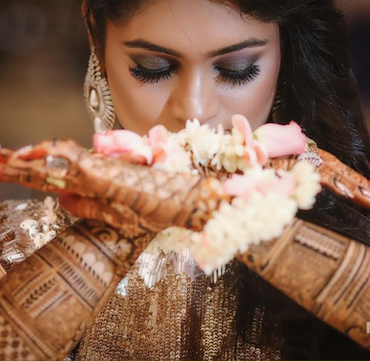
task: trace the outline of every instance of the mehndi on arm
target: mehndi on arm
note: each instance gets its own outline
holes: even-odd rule
[[[370,248],[364,244],[308,222],[296,219],[294,223],[287,227],[283,235],[277,239],[266,244],[253,247],[246,253],[237,257],[246,265],[274,286],[286,294],[297,303],[325,322],[351,338],[370,351]],[[293,157],[271,160],[270,167],[288,170],[292,168],[299,159],[306,159],[315,164],[321,176],[321,184],[337,195],[351,200],[355,203],[370,210],[370,181],[340,161],[333,155],[316,147],[313,142],[308,152],[299,157]]]
[[[370,337],[369,333],[370,311],[370,248],[359,242],[350,239],[311,223],[296,219],[294,223],[286,228],[282,236],[271,242],[252,247],[245,253],[237,257],[247,265],[247,266],[275,287],[282,291],[298,304],[325,322],[351,338],[370,351]]]
[[[98,209],[91,210],[92,216],[99,216],[120,228],[114,228],[98,221],[80,221],[76,223],[21,263],[14,266],[14,270],[0,280],[0,322],[2,327],[0,350],[0,358],[6,360],[51,360],[64,358],[80,339],[83,333],[106,302],[120,280],[132,265],[138,256],[158,232],[167,226],[174,224],[181,226],[201,229],[214,207],[214,203],[221,197],[213,191],[210,182],[217,184],[216,180],[205,180],[188,175],[180,184],[177,176],[164,173],[149,168],[120,163],[117,170],[117,163],[102,165],[98,157],[92,159],[87,157],[92,163],[71,172],[71,179],[75,177],[76,183],[71,182],[73,188],[84,187],[88,189],[88,176],[82,174],[85,170],[90,176],[90,193],[113,193],[120,197],[120,204],[101,202]],[[45,171],[50,178],[49,170],[42,170],[39,162],[32,171],[25,166],[23,173],[15,168],[8,169],[6,177],[18,177],[26,184],[35,183],[40,189],[45,189],[40,171]],[[53,177],[58,177],[57,173],[62,171],[55,166]]]
[[[302,306],[327,323],[347,335],[366,348],[370,349],[369,340],[366,328],[370,318],[370,263],[368,247],[358,242],[304,221],[296,219],[294,223],[286,228],[284,234],[276,240],[250,248],[248,252],[238,256],[249,267]],[[105,160],[99,155],[83,155],[68,172],[68,177],[61,177],[67,189],[96,200],[96,195],[104,195],[105,199],[93,204],[107,205],[118,211],[118,215],[122,215],[122,205],[130,205],[130,209],[140,218],[144,218],[146,227],[151,226],[159,229],[174,225],[200,230],[212,213],[226,197],[217,193],[216,179],[205,179],[184,175],[168,174],[169,179],[163,181],[165,173],[145,167],[125,164],[123,168],[116,168],[118,160]],[[328,187],[338,194],[347,197],[364,206],[369,206],[369,181],[341,164],[334,158],[322,153],[325,157],[318,162],[318,171],[322,173],[324,186]],[[54,186],[49,182],[45,184],[45,176],[50,178],[50,167],[44,169],[43,177],[38,174],[25,177],[31,173],[27,169],[27,164],[31,159],[34,168],[37,163],[43,165],[42,148],[32,150],[18,163],[13,162],[6,177],[14,182],[28,183],[31,178],[39,183],[40,188],[47,189]],[[272,161],[271,166],[288,169],[298,159],[285,159]],[[61,159],[59,151],[53,154],[54,162]],[[70,157],[68,163],[74,164]],[[98,171],[105,167],[105,172]],[[58,172],[53,177],[59,178]]]

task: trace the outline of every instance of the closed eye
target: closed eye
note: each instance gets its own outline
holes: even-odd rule
[[[242,70],[233,70],[216,67],[219,73],[217,77],[217,84],[223,84],[229,86],[235,87],[236,86],[240,86],[252,81],[257,78],[260,73],[260,68],[257,64],[253,64]]]
[[[257,78],[260,73],[260,68],[257,64],[253,64],[242,70],[232,70],[219,67],[216,66],[215,68],[218,72],[216,79],[216,85],[224,85],[232,87],[240,86],[252,81]],[[174,73],[180,67],[176,64],[156,69],[149,69],[144,67],[140,65],[136,65],[135,67],[130,67],[129,70],[132,76],[139,81],[143,83],[151,84],[170,79]]]
[[[132,76],[136,79],[143,83],[157,83],[163,80],[169,79],[172,75],[173,72],[177,69],[177,65],[170,65],[170,66],[157,69],[148,69],[142,66],[138,65],[135,67],[130,67],[129,70]]]

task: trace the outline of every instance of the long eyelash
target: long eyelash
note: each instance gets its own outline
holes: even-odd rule
[[[260,66],[253,64],[245,70],[237,72],[224,69],[220,68],[215,68],[220,72],[217,78],[217,85],[222,83],[233,87],[242,85],[252,81],[260,74]],[[135,67],[130,67],[129,70],[133,77],[143,83],[158,83],[159,81],[169,79],[172,75],[175,66],[171,66],[166,68],[155,70],[150,70],[143,67],[139,65]]]
[[[237,72],[224,69],[220,68],[216,68],[219,72],[217,79],[217,85],[222,83],[233,87],[242,85],[252,81],[260,74],[260,68],[257,64],[253,64],[246,69],[242,71]]]
[[[141,82],[146,83],[157,83],[162,80],[165,80],[170,78],[173,72],[173,66],[168,67],[166,68],[155,70],[150,70],[145,68],[138,65],[135,67],[130,67],[129,70],[132,76]]]

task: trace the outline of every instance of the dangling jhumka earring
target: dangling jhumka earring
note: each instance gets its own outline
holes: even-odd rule
[[[113,128],[115,121],[115,112],[108,84],[106,77],[102,76],[99,61],[96,55],[94,46],[91,46],[91,53],[87,72],[84,85],[84,95],[87,107],[94,123],[95,132],[100,133],[104,132]]]

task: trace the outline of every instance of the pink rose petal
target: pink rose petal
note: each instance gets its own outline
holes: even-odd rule
[[[275,179],[267,183],[257,185],[257,190],[263,194],[271,193],[275,193],[281,195],[287,196],[291,196],[294,190],[296,183],[296,181],[293,175],[286,175],[281,178],[277,179]]]
[[[301,127],[296,122],[292,121],[288,125],[270,124],[266,124],[258,128],[254,133],[258,140],[267,150],[269,157],[273,158],[294,155],[298,155],[304,152],[305,147],[306,137],[302,132]]]
[[[160,162],[160,163],[164,163],[166,160],[168,156],[168,150],[162,145],[157,145],[152,147],[153,155],[153,163]]]
[[[94,134],[93,139],[93,144],[96,152],[105,154],[110,156],[128,153],[139,147],[142,143],[142,138],[137,134],[131,131],[125,130],[117,130],[115,131],[109,131],[105,133],[101,134]]]
[[[255,182],[243,176],[236,174],[234,174],[231,178],[227,179],[224,183],[224,189],[227,194],[231,196],[238,197],[245,197],[255,190],[256,186]]]
[[[252,147],[245,147],[244,152],[245,152],[244,155],[245,160],[249,161],[252,165],[255,165],[257,162],[257,157],[256,153]]]
[[[142,137],[134,132],[127,130],[117,130],[115,131],[111,131],[113,135],[116,145],[123,151],[132,151],[143,143],[142,138]]]
[[[247,119],[247,118],[240,114],[236,114],[232,116],[231,120],[233,127],[235,127],[244,137],[246,146],[247,145],[251,145],[253,140],[253,136],[251,127]]]
[[[254,150],[256,154],[257,158],[257,162],[261,165],[265,165],[268,160],[268,153],[266,149],[260,142],[256,141],[254,141]]]
[[[93,137],[93,145],[97,153],[105,153],[105,152],[115,148],[115,144],[114,141],[113,136],[108,134],[96,133]]]
[[[148,134],[149,136],[149,142],[152,147],[157,144],[163,143],[167,143],[168,139],[168,132],[166,128],[162,125],[156,125],[150,130]]]
[[[142,146],[132,151],[132,154],[136,156],[141,156],[145,158],[148,165],[151,165],[153,162],[153,153],[152,148],[148,145],[144,145],[146,146]]]

